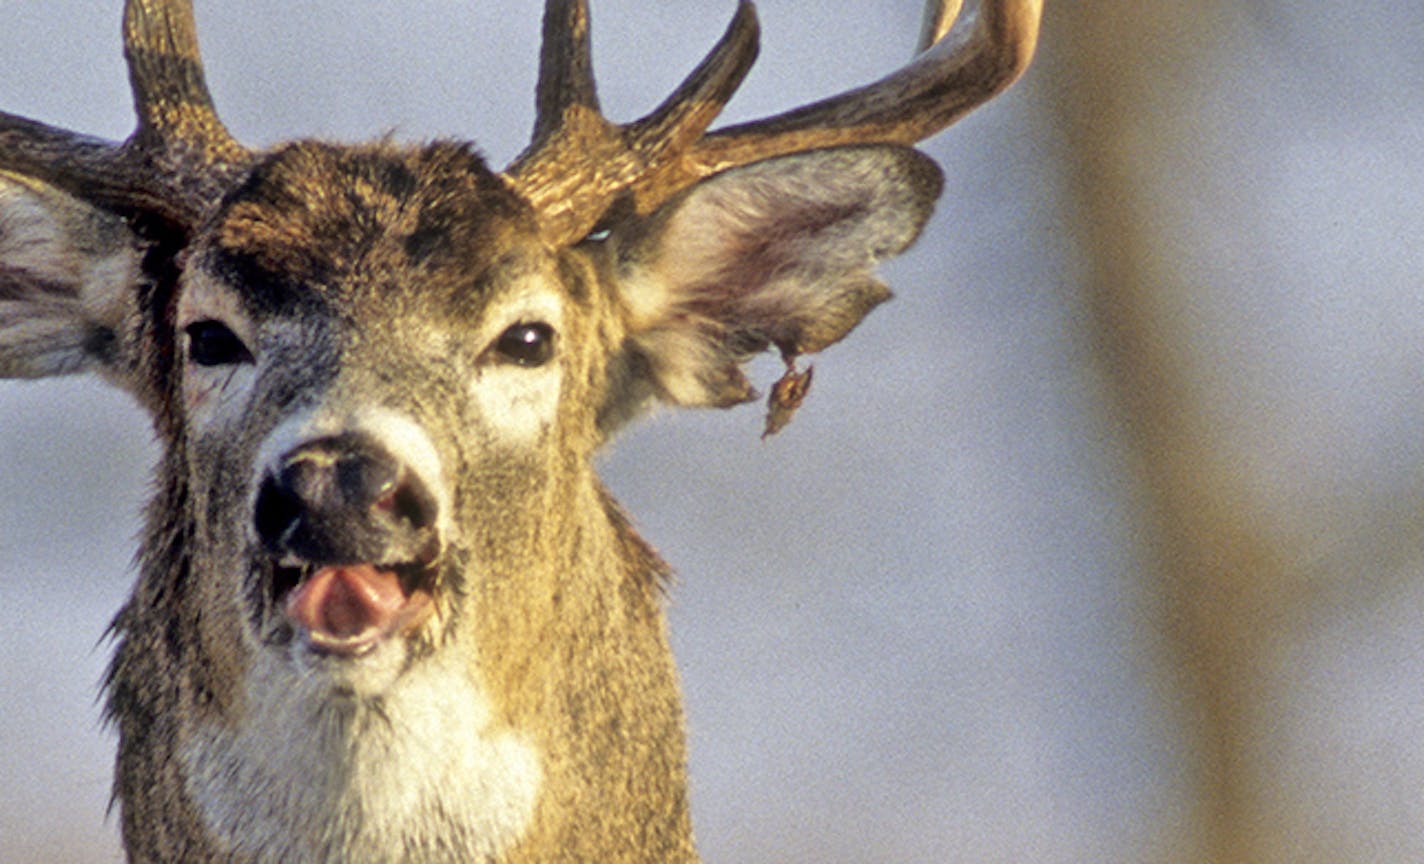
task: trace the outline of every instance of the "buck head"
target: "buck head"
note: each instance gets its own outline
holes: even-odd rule
[[[596,448],[652,404],[727,407],[756,398],[741,364],[767,348],[794,362],[839,340],[889,294],[872,269],[913,242],[940,191],[939,169],[909,146],[1009,84],[1029,59],[1040,9],[1034,0],[984,3],[951,32],[957,4],[931,5],[926,54],[876,85],[779,117],[705,134],[755,55],[755,16],[743,2],[722,41],[671,98],[645,119],[617,127],[596,111],[583,2],[549,2],[533,144],[498,174],[466,143],[340,145],[302,141],[255,153],[231,140],[211,108],[186,3],[129,0],[124,25],[140,128],[115,146],[0,114],[0,376],[29,378],[93,369],[130,391],[152,412],[164,451],[133,599],[120,615],[109,706],[122,736],[118,785],[130,855],[141,860],[687,860],[693,856],[686,814],[680,715],[657,595],[664,568],[601,489],[590,462]],[[795,386],[774,390],[772,427],[790,414]]]

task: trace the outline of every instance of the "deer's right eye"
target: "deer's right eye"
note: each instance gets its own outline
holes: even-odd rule
[[[215,320],[201,320],[191,324],[185,329],[188,345],[187,351],[188,357],[194,364],[207,367],[229,365],[253,361],[249,351],[236,334],[224,324]]]

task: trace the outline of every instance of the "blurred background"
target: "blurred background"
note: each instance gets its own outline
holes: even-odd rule
[[[809,403],[781,436],[759,443],[760,411],[665,413],[625,434],[604,457],[605,478],[680,575],[669,605],[690,720],[694,822],[708,862],[1400,862],[1424,857],[1424,242],[1424,4],[1403,0],[1358,5],[1247,0],[1048,0],[1039,58],[1021,85],[924,146],[947,170],[946,195],[919,246],[883,270],[898,296],[821,359]],[[105,814],[114,741],[101,724],[97,684],[110,649],[102,634],[133,580],[130,562],[155,450],[145,418],[123,397],[85,379],[0,386],[0,861],[118,862],[116,827]],[[537,2],[414,2],[196,3],[211,88],[229,129],[253,146],[293,137],[471,137],[501,166],[527,142],[538,48]],[[0,108],[117,140],[132,127],[116,0],[0,4]],[[879,77],[907,60],[920,22],[915,0],[762,0],[763,56],[725,118],[763,116]],[[736,6],[731,0],[602,0],[593,4],[596,63],[606,112],[626,120],[656,105],[717,39]],[[771,361],[756,367],[763,387],[779,374]]]

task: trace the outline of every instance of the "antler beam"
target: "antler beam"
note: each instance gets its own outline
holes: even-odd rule
[[[695,178],[784,153],[856,143],[915,143],[947,127],[1013,83],[1027,67],[1035,48],[1043,0],[983,0],[946,30],[944,16],[933,11],[938,7],[958,7],[958,2],[931,2],[927,21],[934,21],[929,32],[942,31],[944,35],[909,65],[875,83],[778,116],[713,132],[697,145],[690,157]]]

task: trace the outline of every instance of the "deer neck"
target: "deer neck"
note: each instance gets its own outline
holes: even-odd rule
[[[594,482],[577,522],[545,528],[529,545],[530,561],[493,578],[471,580],[470,619],[436,655],[414,663],[381,698],[364,700],[334,696],[320,680],[294,679],[262,651],[238,661],[221,649],[227,636],[197,624],[210,598],[189,597],[169,606],[173,621],[143,620],[146,598],[192,584],[179,530],[150,550],[134,600],[116,625],[122,637],[111,685],[112,713],[120,719],[120,784],[126,825],[194,822],[211,842],[213,860],[402,861],[419,849],[422,859],[476,861],[558,861],[576,850],[590,860],[694,861],[686,802],[681,707],[665,635],[660,592],[665,567]],[[165,640],[168,650],[201,660],[156,669],[152,651],[131,650]],[[169,765],[170,783],[153,784],[153,765]],[[169,717],[147,730],[131,718]],[[155,688],[145,682],[176,678],[171,687]]]
[[[501,650],[491,643],[484,651],[492,687],[498,690],[511,727],[535,730],[533,738],[545,761],[545,788],[531,833],[514,851],[513,861],[581,860],[686,862],[695,860],[687,805],[682,707],[665,629],[661,598],[667,567],[640,537],[601,486],[594,484],[580,511],[590,517],[557,538],[558,578],[545,585],[517,578],[499,587],[499,599],[480,605],[486,617],[478,630],[512,640]]]

